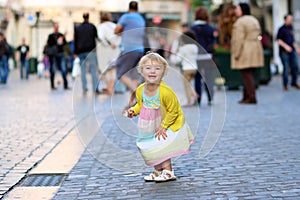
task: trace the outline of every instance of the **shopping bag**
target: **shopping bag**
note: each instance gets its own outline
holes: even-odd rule
[[[76,58],[75,59],[73,63],[72,73],[72,77],[75,78],[80,75],[81,71],[80,73],[80,61],[78,57]]]

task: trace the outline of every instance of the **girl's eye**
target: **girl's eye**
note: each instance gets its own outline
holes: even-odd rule
[[[161,70],[161,68],[160,67],[156,67],[156,70]]]

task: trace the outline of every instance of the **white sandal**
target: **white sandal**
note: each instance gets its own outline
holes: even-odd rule
[[[176,175],[175,177],[174,171],[164,170],[163,170],[161,174],[159,176],[155,177],[155,182],[164,182],[176,180]]]
[[[151,182],[155,181],[155,177],[156,178],[162,174],[162,171],[159,171],[155,170],[147,176],[144,177],[144,180],[147,182]]]

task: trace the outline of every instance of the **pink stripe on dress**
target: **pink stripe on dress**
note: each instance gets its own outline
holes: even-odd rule
[[[143,111],[140,112],[139,118],[145,120],[153,120],[161,116],[161,114],[160,109],[147,108],[143,107],[142,108]],[[154,113],[153,111],[154,109]]]

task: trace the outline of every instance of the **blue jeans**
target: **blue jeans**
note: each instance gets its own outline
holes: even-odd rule
[[[97,61],[96,52],[92,51],[93,52],[88,52],[82,53],[78,55],[80,60],[81,71],[81,75],[82,87],[83,91],[87,91],[88,90],[87,88],[86,69],[88,63],[89,68],[89,72],[90,72],[92,77],[92,81],[93,91],[97,91],[98,83],[98,66]]]
[[[61,55],[57,56],[53,56],[49,57],[50,63],[50,78],[51,88],[55,88],[55,84],[54,83],[56,68],[61,71],[62,77],[63,77],[64,87],[66,89],[68,88],[67,73],[67,69],[65,60],[64,55]]]
[[[28,79],[29,73],[29,62],[26,58],[25,60],[21,60],[20,71],[20,76],[22,80],[23,78],[23,72],[25,68],[25,78]]]
[[[6,55],[2,55],[4,56],[0,56],[0,81],[5,84],[6,84],[9,72],[8,59]]]
[[[280,53],[280,57],[283,65],[283,71],[282,75],[283,81],[283,86],[288,86],[288,80],[289,72],[291,69],[291,75],[292,79],[291,81],[291,85],[295,85],[297,84],[298,70],[299,72],[298,65],[298,59],[296,51],[295,50],[290,53]]]

